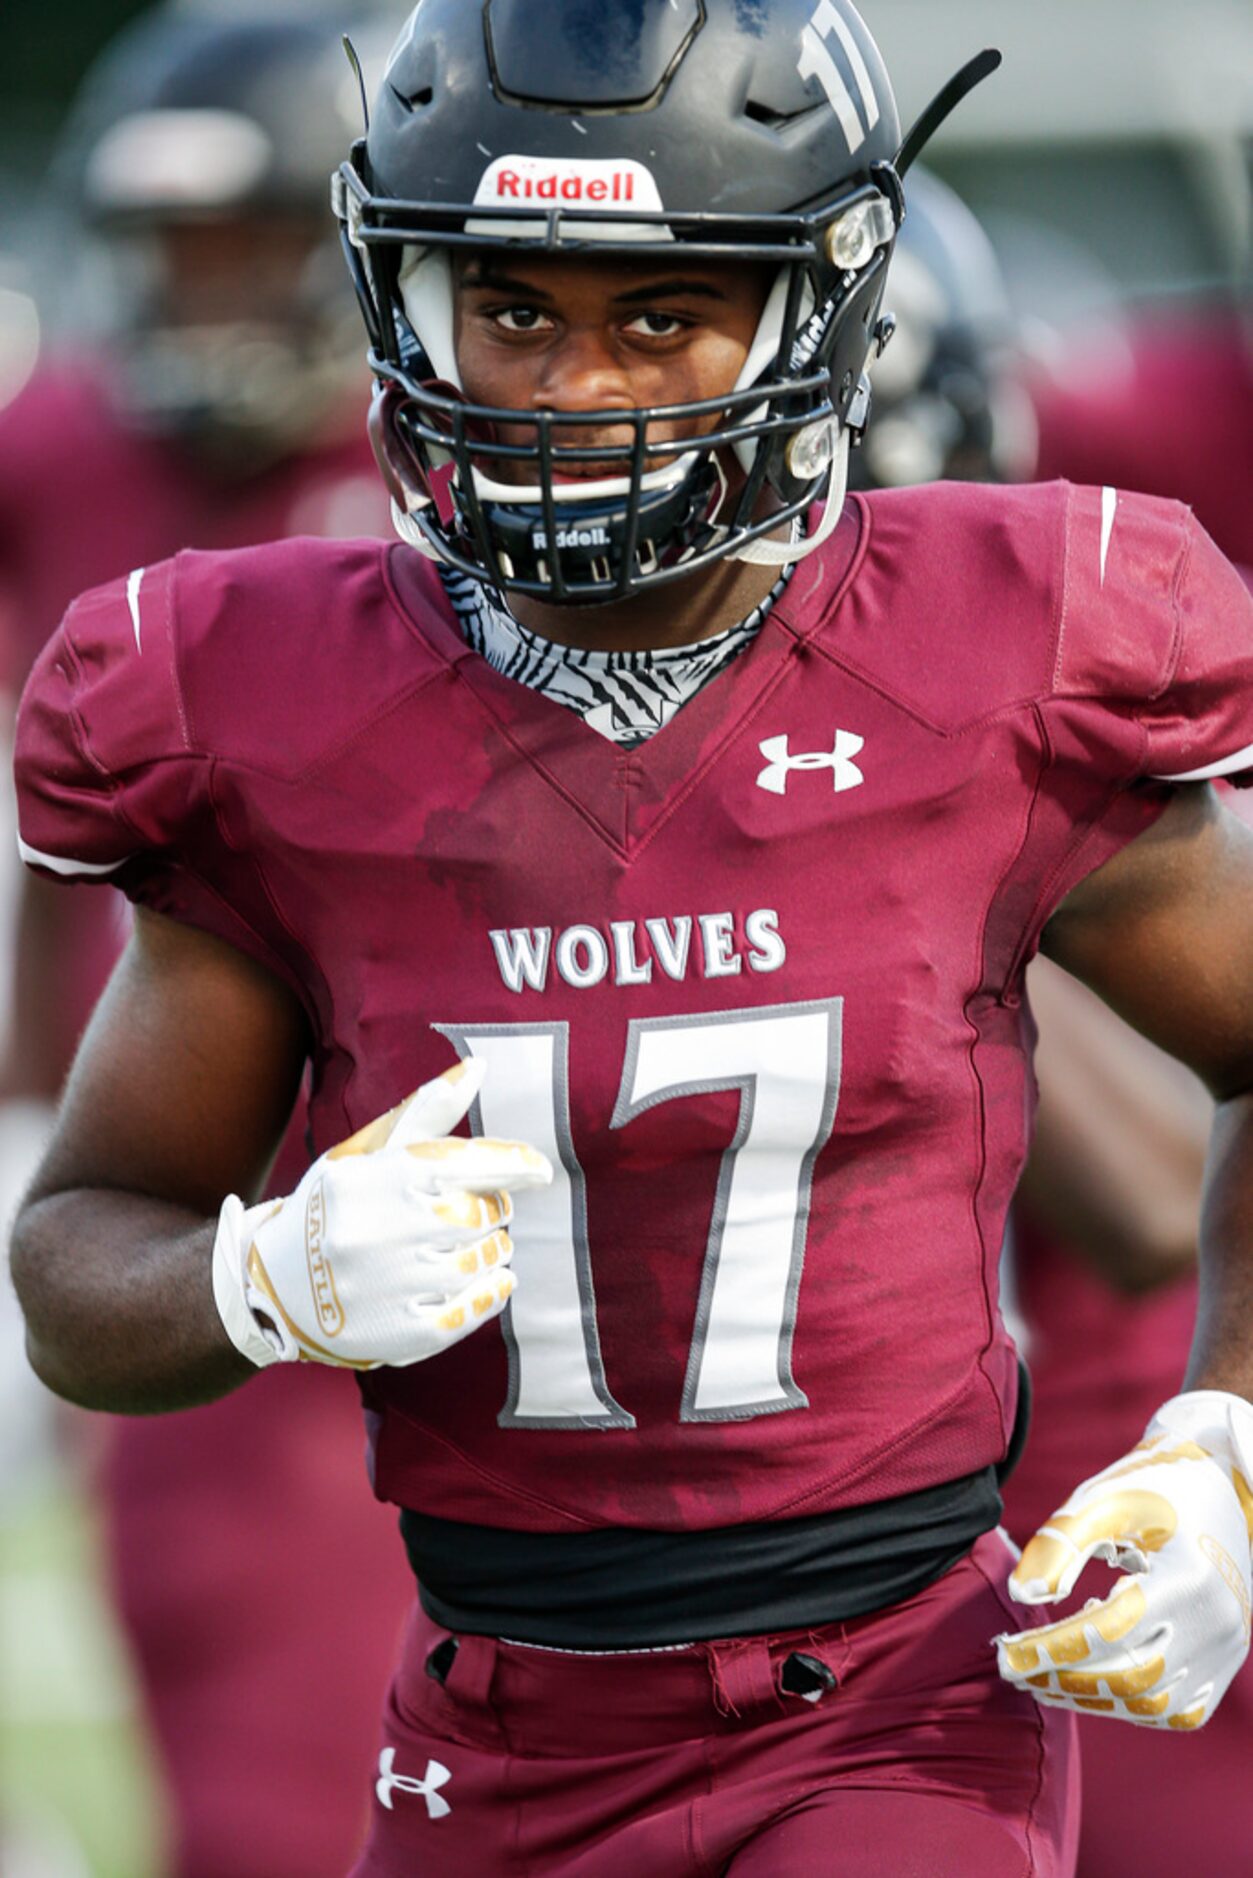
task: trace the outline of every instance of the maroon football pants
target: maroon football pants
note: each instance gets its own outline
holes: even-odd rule
[[[1043,1710],[999,1681],[990,1640],[996,1632],[1033,1619],[1001,1589],[1011,1560],[1003,1539],[989,1533],[963,1562],[918,1596],[883,1613],[816,1631],[652,1652],[578,1655],[463,1636],[449,1666],[448,1634],[419,1612],[411,1626],[387,1706],[370,1841],[353,1878],[411,1878],[438,1873],[469,1878],[694,1878],[800,1878],[1065,1878],[1073,1871],[1079,1800],[1071,1716]],[[782,1684],[816,1680],[784,1668],[797,1651],[827,1668],[832,1686],[817,1701],[784,1692]]]

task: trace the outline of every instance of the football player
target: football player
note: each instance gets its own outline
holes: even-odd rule
[[[1021,348],[999,260],[984,229],[960,196],[936,175],[919,165],[910,174],[909,211],[894,250],[885,299],[895,321],[891,343],[872,361],[873,421],[849,465],[853,488],[893,488],[939,480],[1024,481],[1034,473],[1038,438],[1034,409],[1024,384]]]
[[[942,113],[993,60],[974,60],[904,141],[880,55],[848,0],[421,1],[335,191],[380,385],[372,423],[401,545],[292,543],[146,566],[76,602],[29,685],[18,742],[23,853],[48,873],[116,881],[137,903],[135,936],[83,1043],[51,1146],[18,1225],[16,1270],[38,1372],[72,1398],[143,1413],[211,1397],[272,1366],[305,1359],[359,1371],[379,1496],[396,1504],[421,1592],[386,1709],[371,1836],[357,1872],[760,1874],[1065,1874],[1074,1864],[1073,1708],[1184,1731],[1204,1722],[1247,1647],[1253,1365],[1240,1315],[1247,1279],[1253,858],[1203,784],[1253,771],[1253,631],[1243,586],[1183,511],[1118,490],[940,488],[843,499],[909,163]],[[1125,1466],[1083,1483],[1017,1567],[996,1529],[1018,1374],[994,1301],[1003,1221],[1028,1138],[1030,1037],[1022,972],[1041,944],[1207,1077],[1222,1102],[1207,1249],[1210,1293],[1188,1390],[1163,1406]],[[308,1052],[316,1162],[286,1197],[263,1185]],[[1112,1600],[1057,1628],[1021,1605],[1065,1593],[1094,1550],[1132,1566]]]
[[[1034,1396],[1032,1433],[1005,1495],[1005,1524],[1015,1537],[1028,1538],[1078,1473],[1123,1453],[1156,1402],[1177,1389],[1187,1365],[1196,1305],[1196,1248],[1208,1106],[1202,1089],[1045,960],[1032,973],[1032,999],[1040,1026],[1041,1123],[1014,1210],[1014,1266],[1030,1343]],[[1253,515],[1249,503],[1253,406],[1253,350],[1219,295],[1198,304],[1148,305],[1128,313],[1130,369],[1100,372],[1073,339],[1070,379],[1038,386],[1046,473],[1079,475],[1097,461],[1140,486],[1183,497],[1253,586]],[[1080,1878],[1103,1878],[1112,1871],[1203,1869],[1214,1878],[1244,1878],[1253,1831],[1253,1794],[1245,1777],[1253,1735],[1253,1662],[1246,1660],[1210,1724],[1181,1767],[1162,1735],[1080,1722],[1083,1806],[1077,1869]],[[1253,820],[1253,796],[1233,790],[1227,806]]]
[[[195,542],[222,547],[293,533],[383,533],[388,519],[364,433],[358,320],[326,206],[327,176],[354,124],[354,87],[336,33],[294,20],[208,19],[162,10],[120,36],[85,83],[59,167],[90,238],[89,282],[104,317],[92,333],[70,332],[0,419],[0,642],[11,683],[19,684],[67,604],[81,588]],[[406,1607],[405,1564],[361,1477],[359,1417],[344,1381],[310,1369],[297,1379],[168,1419],[127,1419],[111,1425],[100,1479],[112,1581],[168,1789],[169,1873],[192,1878],[340,1878],[361,1835],[363,1783],[372,1763],[378,1703]],[[94,1001],[125,940],[118,895],[69,894],[28,872],[20,909],[20,946],[0,1122],[5,1189],[15,1198],[22,1176],[14,1140],[33,1103],[53,1101]],[[362,1603],[351,1637],[315,1638],[326,1608],[353,1586]],[[307,1161],[298,1116],[278,1178],[294,1183]]]

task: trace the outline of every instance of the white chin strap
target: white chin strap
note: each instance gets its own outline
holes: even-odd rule
[[[417,514],[431,506],[428,499],[406,489],[406,500],[410,507],[404,508],[394,497],[391,502],[391,519],[394,531],[401,541],[414,549],[428,559],[437,563],[447,563],[448,557],[423,531],[415,518]]]
[[[837,432],[834,440],[829,484],[822,517],[818,527],[812,534],[795,541],[780,541],[765,537],[751,541],[723,558],[761,565],[780,566],[803,559],[826,542],[834,531],[841,515],[847,491],[850,432],[831,419],[832,428]]]

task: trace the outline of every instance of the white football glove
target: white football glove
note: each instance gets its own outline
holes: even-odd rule
[[[218,1310],[232,1343],[255,1365],[306,1360],[361,1370],[410,1364],[438,1354],[502,1312],[514,1289],[508,1224],[512,1216],[510,1192],[549,1184],[553,1170],[543,1154],[523,1142],[452,1136],[480,1090],[485,1066],[471,1058],[421,1087],[406,1101],[319,1157],[289,1197],[248,1208],[233,1195],[222,1206],[213,1254],[213,1287]]]
[[[1049,1705],[1120,1718],[1142,1726],[1190,1731],[1207,1721],[1246,1657],[1250,1638],[1251,1581],[1250,1548],[1253,1530],[1253,1406],[1235,1395],[1205,1389],[1175,1396],[1156,1413],[1133,1452],[1082,1484],[1030,1541],[1008,1582],[1009,1594],[1019,1603],[1040,1604],[1068,1596],[1089,1557],[1128,1569],[1109,1595],[1060,1622],[997,1638],[998,1667],[1003,1678]]]

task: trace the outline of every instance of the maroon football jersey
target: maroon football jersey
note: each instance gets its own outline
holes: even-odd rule
[[[1004,1216],[1024,1155],[1032,1093],[1021,975],[1045,921],[1072,885],[1154,821],[1168,795],[1144,778],[1253,770],[1253,624],[1248,593],[1183,509],[1164,501],[1060,485],[1008,491],[958,485],[858,499],[826,548],[801,565],[752,648],[640,749],[617,749],[560,706],[496,673],[461,640],[436,572],[403,547],[302,541],[232,554],[180,556],[78,600],[31,678],[19,732],[20,825],[28,859],[57,873],[111,875],[137,900],[225,937],[282,974],[303,1000],[316,1038],[314,1134],[324,1149],[462,1055],[489,1066],[474,1128],[534,1141],[558,1170],[553,1187],[518,1202],[515,1295],[507,1316],[434,1360],[365,1378],[379,1493],[444,1518],[535,1530],[698,1527],[812,1514],[942,1483],[1000,1458],[1014,1417],[1015,1365],[995,1299]]]

